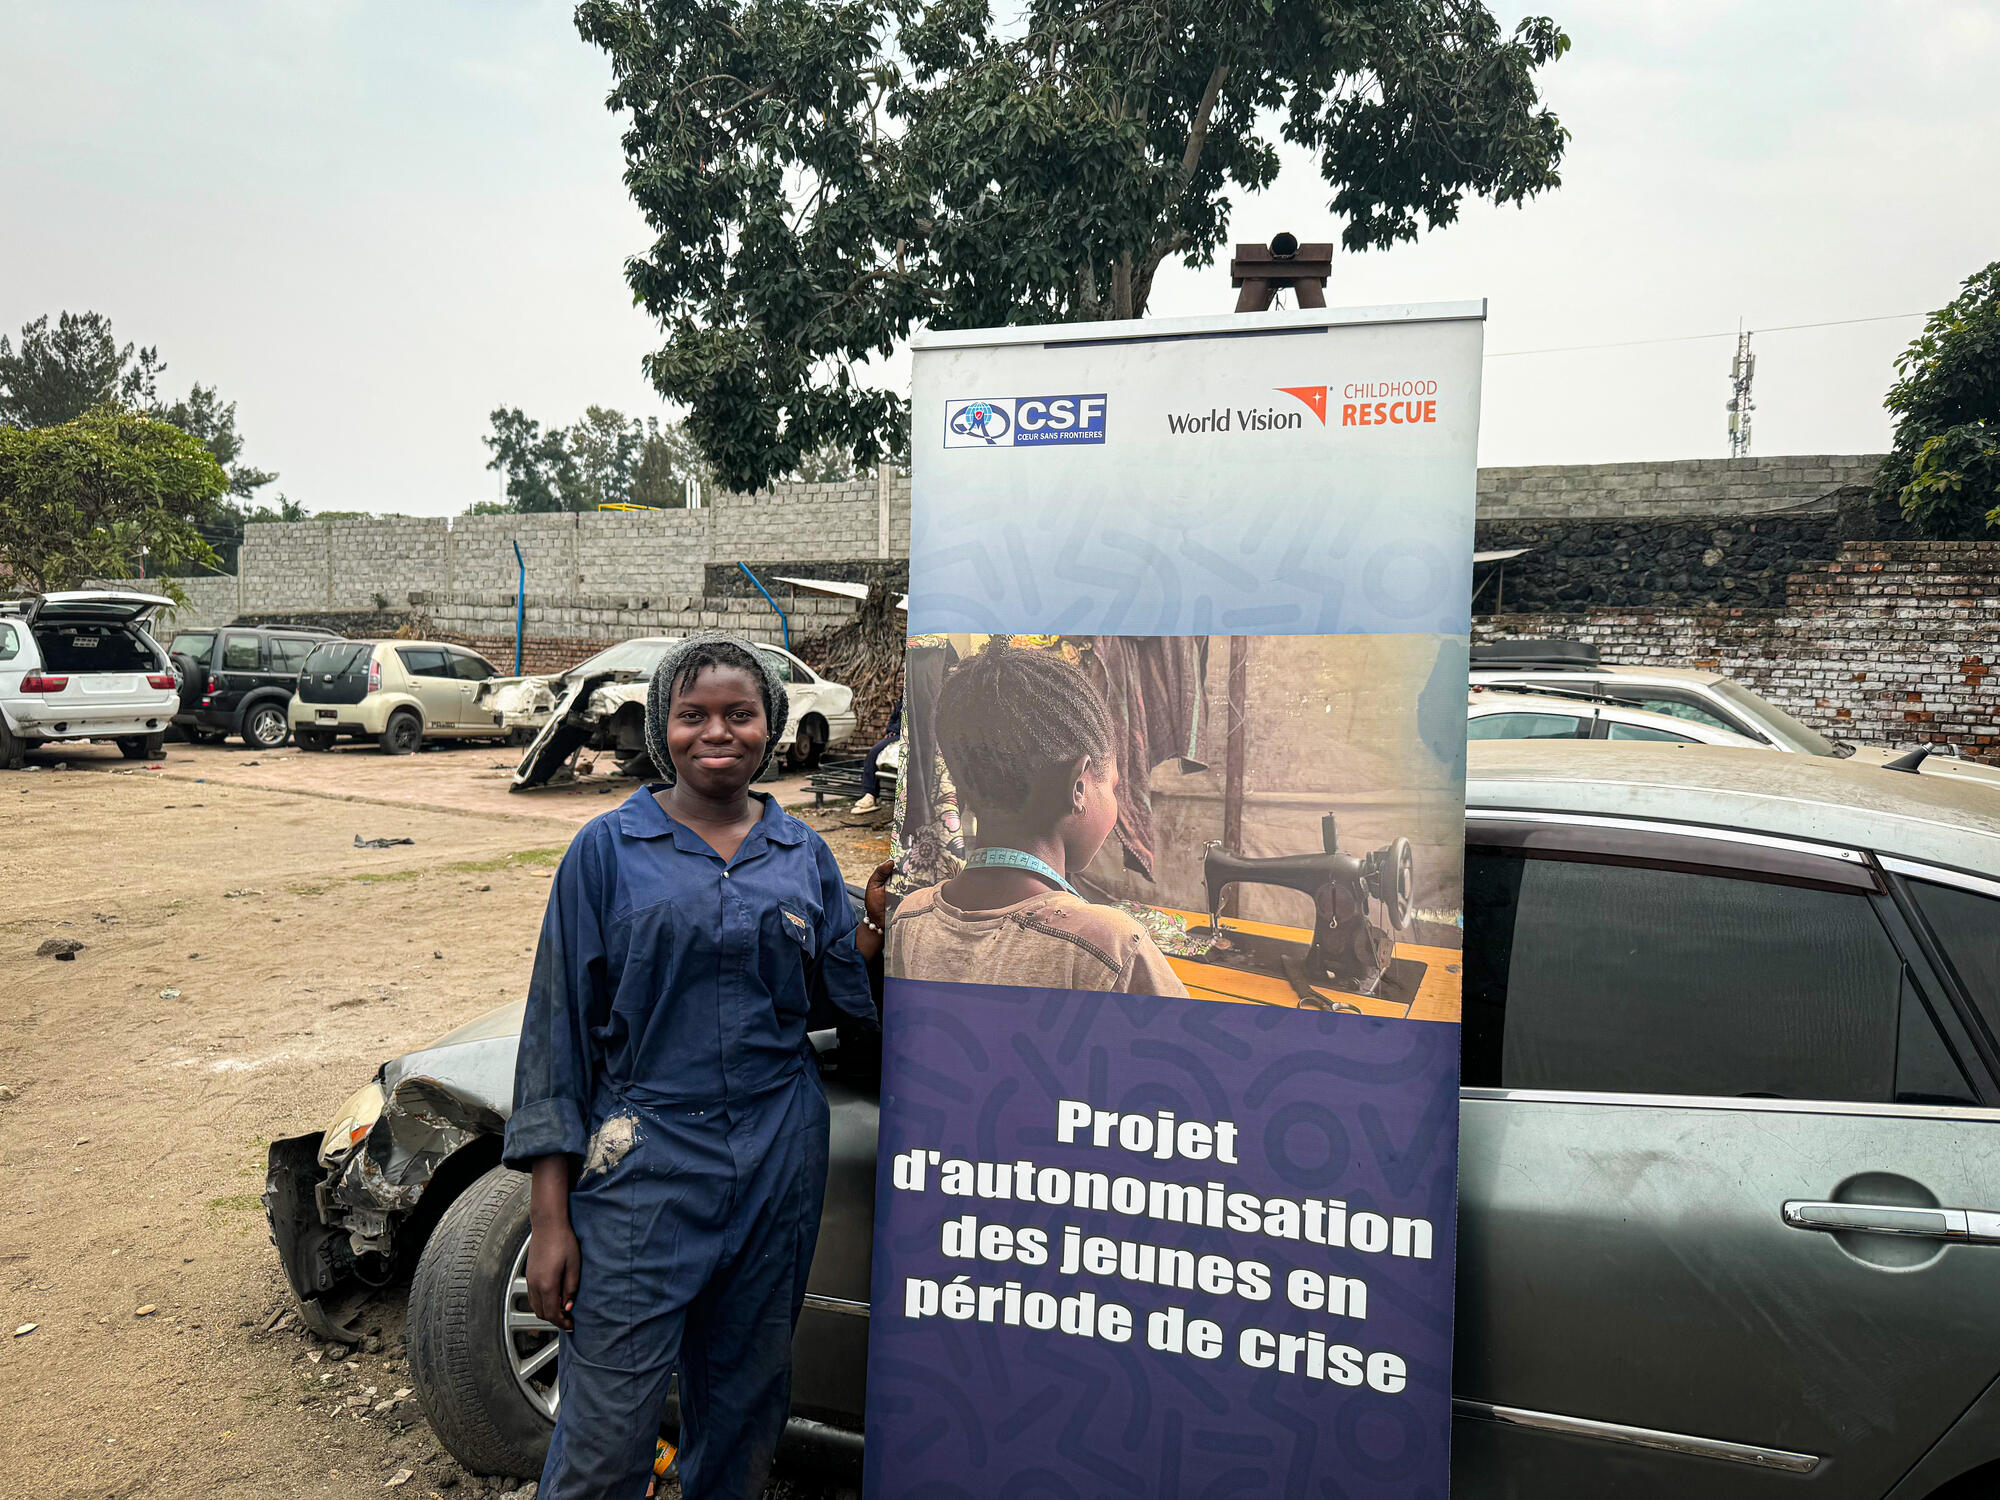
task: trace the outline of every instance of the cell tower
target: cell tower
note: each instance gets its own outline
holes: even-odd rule
[[[1748,456],[1751,444],[1753,401],[1752,397],[1755,357],[1751,347],[1752,332],[1739,330],[1737,348],[1731,366],[1732,396],[1725,408],[1729,414],[1728,429],[1730,456],[1734,458]]]

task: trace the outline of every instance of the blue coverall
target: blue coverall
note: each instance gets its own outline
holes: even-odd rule
[[[805,1031],[811,1009],[863,1039],[879,1025],[841,874],[825,843],[771,799],[729,863],[667,814],[647,787],[583,828],[554,878],[525,1011],[504,1158],[516,1168],[555,1152],[584,1159],[568,1203],[583,1262],[570,1332],[561,1339],[559,1417],[539,1491],[544,1500],[637,1500],[644,1492],[671,1375],[680,1372],[682,1494],[690,1500],[750,1500],[759,1495],[790,1406],[790,1346],[817,1240],[827,1164],[828,1110]]]

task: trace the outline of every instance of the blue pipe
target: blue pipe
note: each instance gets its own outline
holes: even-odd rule
[[[512,544],[517,560],[517,613],[516,646],[514,664],[514,675],[518,677],[522,674],[525,607],[525,564],[517,539]]]
[[[769,592],[747,565],[739,561],[738,567],[763,596],[780,620],[783,641],[786,651],[790,651],[789,624],[784,612]]]

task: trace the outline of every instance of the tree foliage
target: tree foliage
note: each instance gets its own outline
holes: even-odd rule
[[[153,574],[187,566],[213,566],[216,561],[196,522],[228,489],[227,475],[208,449],[193,436],[148,416],[107,403],[66,421],[38,428],[0,427],[0,572],[41,591],[78,587],[91,577],[126,577],[144,555]]]
[[[2000,531],[2000,260],[1969,277],[1957,298],[1931,315],[1921,333],[1896,361],[1899,378],[1884,398],[1897,423],[1893,447],[1877,474],[1876,495],[1898,501],[1906,518],[1926,536],[1949,539]]]
[[[625,268],[636,298],[663,324],[667,341],[645,364],[660,393],[688,410],[688,430],[726,485],[756,490],[832,444],[865,468],[894,447],[907,416],[901,399],[857,381],[854,365],[887,352],[919,325],[943,328],[1141,316],[1166,259],[1211,264],[1228,231],[1228,196],[1275,180],[1279,137],[1313,152],[1350,251],[1389,245],[1454,220],[1467,195],[1514,204],[1557,185],[1566,132],[1540,101],[1535,73],[1569,45],[1553,21],[1530,17],[1508,34],[1479,0],[1032,0],[1020,17],[998,22],[984,0],[582,0],[576,24],[613,62],[610,108],[625,114],[626,184],[657,238]]]
[[[627,503],[669,508],[686,506],[689,480],[707,484],[708,472],[690,441],[676,424],[628,417],[612,409],[592,405],[573,425],[546,428],[517,408],[498,408],[490,414],[490,432],[483,440],[493,456],[486,467],[504,474],[507,503],[480,502],[471,513],[589,511],[606,504]]]
[[[245,442],[236,429],[236,404],[222,400],[216,388],[194,383],[186,397],[162,401],[158,387],[167,367],[155,348],[118,344],[109,319],[95,311],[75,314],[63,310],[52,328],[46,314],[22,326],[17,347],[0,334],[0,426],[39,428],[70,422],[97,406],[109,405],[135,410],[176,427],[198,439],[229,473],[229,493],[246,499],[278,476],[238,462]]]

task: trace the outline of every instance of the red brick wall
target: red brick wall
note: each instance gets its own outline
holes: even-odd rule
[[[1790,576],[1783,609],[1602,609],[1583,614],[1488,616],[1474,620],[1474,640],[1556,636],[1587,641],[1615,663],[1707,668],[1736,679],[1816,728],[1836,737],[1878,745],[1950,744],[1983,761],[2000,759],[2000,542],[1848,543],[1832,564]]]

